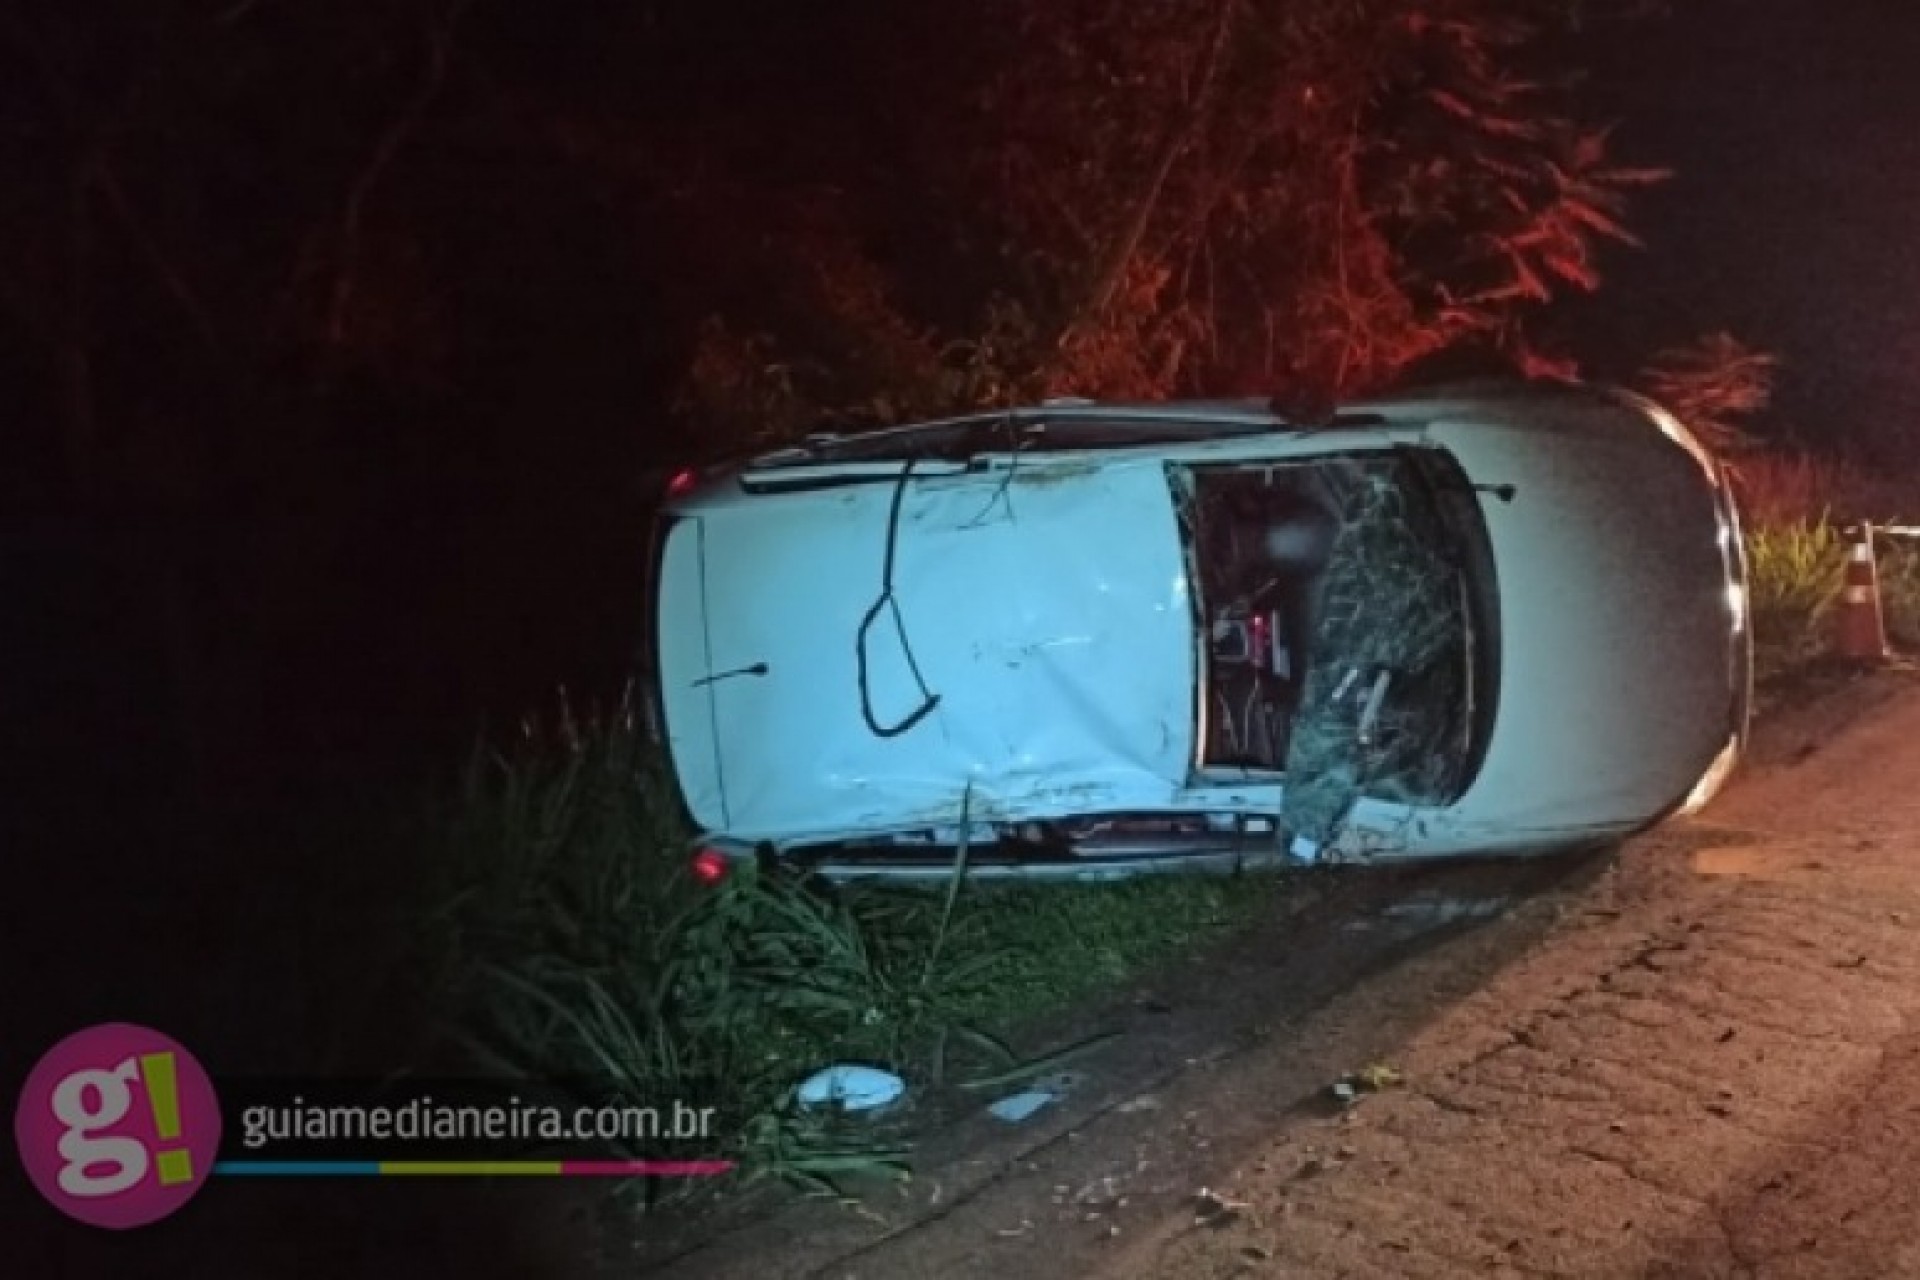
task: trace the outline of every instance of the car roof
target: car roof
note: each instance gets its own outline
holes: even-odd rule
[[[742,481],[751,489],[834,483],[834,477],[877,478],[898,473],[898,464],[910,460],[930,466],[963,464],[983,454],[1032,451],[1055,455],[1159,446],[1169,449],[1276,433],[1307,434],[1345,429],[1416,426],[1442,418],[1464,416],[1488,424],[1519,421],[1575,406],[1638,411],[1637,398],[1608,387],[1583,383],[1482,379],[1408,389],[1331,408],[1292,409],[1273,400],[1255,397],[1156,401],[1098,401],[1068,398],[881,427],[815,433],[798,442],[735,463]]]
[[[1030,449],[1060,452],[1188,443],[1281,431],[1362,425],[1381,421],[1373,415],[1346,415],[1312,419],[1282,415],[1270,402],[1247,398],[1231,400],[1140,402],[1051,401],[859,431],[814,433],[796,444],[758,455],[743,464],[747,472],[921,459],[959,461],[983,453]]]

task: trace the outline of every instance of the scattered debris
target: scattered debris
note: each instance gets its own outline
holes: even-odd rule
[[[888,1071],[860,1064],[837,1064],[818,1071],[798,1085],[796,1095],[800,1103],[808,1107],[831,1106],[849,1112],[876,1110],[892,1104],[904,1094],[906,1086],[902,1078]]]
[[[1379,1062],[1363,1068],[1358,1074],[1359,1081],[1372,1091],[1380,1091],[1403,1083],[1403,1075],[1394,1067]]]
[[[1057,1100],[1057,1095],[1049,1091],[1033,1089],[1010,1095],[991,1104],[987,1110],[996,1118],[1009,1123],[1023,1122],[1046,1106]]]
[[[1404,1083],[1404,1077],[1398,1069],[1383,1063],[1374,1063],[1348,1074],[1330,1086],[1330,1094],[1343,1106],[1352,1106],[1363,1093],[1381,1092]]]
[[[1118,1105],[1116,1111],[1121,1114],[1131,1114],[1147,1111],[1158,1110],[1161,1104],[1158,1098],[1150,1094],[1143,1094],[1127,1100]]]
[[[1229,1198],[1204,1186],[1195,1196],[1195,1226],[1222,1227],[1240,1219],[1251,1209],[1250,1203]]]

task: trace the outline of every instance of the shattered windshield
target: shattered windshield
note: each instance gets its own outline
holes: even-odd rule
[[[1284,775],[1285,816],[1290,829],[1315,841],[1329,839],[1359,796],[1409,803],[1446,803],[1463,788],[1470,766],[1478,682],[1474,668],[1475,623],[1459,528],[1443,504],[1444,490],[1419,450],[1383,450],[1299,461],[1172,468],[1171,476],[1194,569],[1205,658],[1197,766],[1203,771],[1252,771]]]
[[[1318,588],[1319,608],[1311,647],[1315,659],[1303,685],[1289,749],[1284,817],[1292,833],[1321,843],[1332,838],[1359,796],[1411,804],[1441,804],[1456,797],[1468,781],[1476,716],[1475,626],[1459,533],[1443,511],[1433,479],[1412,450],[1351,462],[1342,475],[1340,525]]]

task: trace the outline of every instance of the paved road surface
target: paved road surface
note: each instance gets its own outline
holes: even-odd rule
[[[1367,1100],[1339,1120],[1294,1127],[1218,1180],[1246,1209],[1226,1227],[1168,1231],[1113,1258],[1110,1273],[1178,1277],[1230,1275],[1920,1276],[1920,698],[1908,692],[1805,760],[1750,781],[1692,830],[1641,845],[1545,944],[1417,1037],[1400,1056],[1408,1086]]]

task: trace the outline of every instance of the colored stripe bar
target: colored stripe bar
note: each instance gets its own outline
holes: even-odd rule
[[[631,1161],[562,1161],[563,1176],[631,1176],[686,1177],[718,1176],[732,1171],[737,1165],[729,1160],[666,1161],[660,1160],[635,1160]]]
[[[736,1162],[725,1160],[670,1161],[660,1160],[626,1160],[622,1161],[222,1161],[215,1164],[212,1173],[223,1176],[286,1177],[684,1177],[717,1176],[734,1170]]]
[[[377,1167],[381,1176],[434,1177],[496,1176],[507,1177],[541,1176],[545,1177],[560,1176],[563,1164],[558,1161],[381,1161]]]
[[[371,1161],[217,1161],[211,1171],[217,1176],[289,1177],[365,1177],[378,1176],[380,1163]]]

